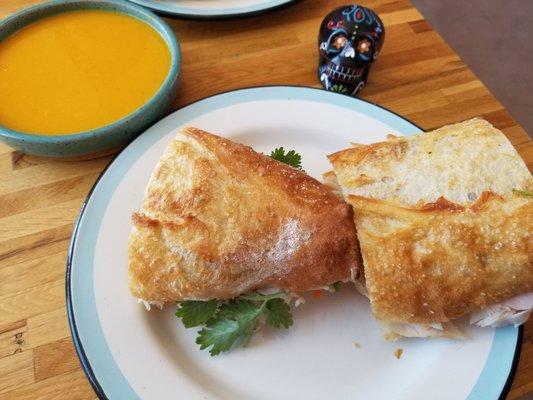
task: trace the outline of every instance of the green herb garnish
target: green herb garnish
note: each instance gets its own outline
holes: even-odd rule
[[[513,193],[514,193],[527,198],[533,198],[533,192],[524,190],[519,190],[513,189]]]
[[[177,317],[182,319],[183,325],[187,328],[198,326],[206,323],[217,312],[218,306],[218,300],[211,300],[209,301],[185,301],[181,302],[179,307],[175,314]]]
[[[271,152],[270,157],[276,160],[289,165],[297,169],[301,169],[301,155],[297,153],[293,150],[286,152],[283,147],[279,147]]]
[[[264,317],[268,325],[277,328],[288,328],[294,324],[289,304],[285,300],[285,294],[282,292],[266,295],[255,292],[249,295],[244,295],[229,301],[221,301],[213,300],[205,302],[199,301],[181,301],[176,316],[182,319],[184,326],[188,328],[197,326],[202,327],[198,334],[196,342],[202,350],[210,348],[209,353],[213,356],[230,350],[236,343],[246,347],[250,340],[259,319]]]
[[[339,291],[341,288],[341,283],[342,282],[338,281],[332,284],[334,292],[339,292]]]

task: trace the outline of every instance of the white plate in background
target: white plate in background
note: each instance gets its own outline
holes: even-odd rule
[[[203,18],[201,19],[236,17],[259,14],[288,4],[296,0],[130,0],[130,1],[158,12],[175,16],[191,18]]]

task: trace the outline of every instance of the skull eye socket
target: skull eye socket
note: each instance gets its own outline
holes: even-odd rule
[[[375,39],[370,35],[358,35],[354,41],[354,46],[356,50],[356,55],[358,59],[364,62],[368,62],[374,59],[376,54],[377,54],[376,50],[376,46]]]
[[[332,38],[331,43],[331,49],[335,51],[339,51],[343,49],[349,40],[347,38],[343,33],[336,35]]]
[[[372,49],[372,45],[370,41],[368,39],[364,38],[357,43],[357,49],[359,53],[370,53]]]

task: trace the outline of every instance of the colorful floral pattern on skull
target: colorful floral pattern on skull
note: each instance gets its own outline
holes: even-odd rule
[[[353,95],[359,91],[366,83],[371,65],[378,56],[383,43],[385,32],[383,24],[379,17],[370,9],[356,5],[337,8],[327,15],[322,22],[319,33],[319,57],[318,76],[325,89]]]

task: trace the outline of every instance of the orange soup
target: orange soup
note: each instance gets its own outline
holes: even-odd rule
[[[161,35],[145,22],[124,14],[100,10],[81,10],[58,14],[33,22],[0,42],[0,125],[16,131],[41,135],[58,135],[76,133],[104,126],[123,118],[144,104],[158,91],[170,70],[171,60],[170,50]]]

